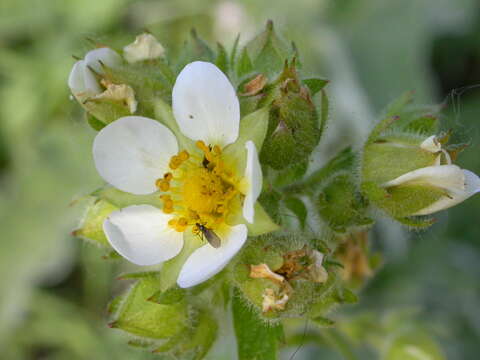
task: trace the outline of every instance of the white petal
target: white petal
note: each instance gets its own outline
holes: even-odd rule
[[[121,63],[121,59],[120,55],[116,53],[116,52],[109,48],[103,47],[104,48],[99,48],[88,52],[85,57],[85,62],[87,66],[91,68],[96,72],[102,74],[103,72],[102,63],[109,67],[115,67]]]
[[[425,150],[434,153],[436,153],[442,150],[442,146],[441,145],[437,140],[436,136],[434,135],[432,135],[421,143],[420,147]]]
[[[103,228],[108,240],[114,249],[121,255],[133,263],[144,266],[156,264],[167,260],[177,255],[181,250],[183,246],[183,234],[174,230],[168,226],[168,221],[173,217],[164,213],[159,209],[149,205],[139,205],[137,206],[132,206],[113,212],[103,224]]]
[[[137,36],[134,42],[124,47],[124,58],[130,63],[158,58],[164,55],[165,51],[163,47],[152,34],[146,33]]]
[[[462,170],[464,174],[464,189],[451,188],[449,192],[450,197],[443,197],[434,203],[423,209],[419,211],[413,215],[427,215],[442,210],[449,208],[467,199],[480,191],[480,179],[477,175],[472,172],[468,170]]]
[[[240,224],[229,228],[225,235],[218,234],[222,240],[220,248],[214,248],[208,243],[194,251],[187,260],[183,266],[176,283],[182,288],[186,288],[194,286],[206,280],[220,272],[242,247],[247,238],[247,226]]]
[[[202,140],[206,143],[222,146],[232,143],[237,139],[239,131],[240,113],[239,102],[235,90],[225,75],[212,63],[196,61],[187,65],[177,77],[172,94],[172,103],[174,115],[182,133],[193,140]]]
[[[73,66],[68,79],[68,85],[74,95],[78,93],[83,93],[86,89],[84,78],[85,64],[84,60],[79,60]]]
[[[168,128],[156,121],[148,118],[137,116],[127,116],[119,119],[105,127],[97,134],[93,146],[93,154],[96,167],[100,175],[109,183],[120,190],[136,194],[149,194],[156,191],[155,181],[168,171],[168,165],[170,158],[178,152],[178,145],[175,137]]]
[[[89,69],[93,69],[97,73],[102,74],[103,70],[101,64],[102,63],[110,67],[113,67],[121,63],[121,57],[116,52],[108,48],[98,48],[87,53],[84,60],[80,60],[75,63],[73,67],[68,80],[68,84],[73,94],[76,95],[86,93],[82,95],[92,95],[100,93],[102,90],[94,73]]]
[[[383,187],[390,187],[405,184],[418,184],[429,185],[445,189],[452,189],[452,188],[461,190],[465,188],[464,177],[465,179],[464,173],[461,168],[455,165],[442,165],[438,166],[431,166],[417,169],[400,176],[384,184]]]
[[[257,151],[255,145],[252,141],[247,141],[245,145],[247,152],[247,158],[245,172],[245,178],[248,185],[248,189],[245,196],[243,207],[243,215],[246,220],[250,223],[254,223],[254,206],[256,201],[261,193],[263,180],[262,172],[259,160]]]

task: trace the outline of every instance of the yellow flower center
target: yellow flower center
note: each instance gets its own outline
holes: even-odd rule
[[[180,232],[186,231],[187,227],[192,226],[195,233],[200,233],[200,225],[209,229],[216,229],[224,224],[233,204],[233,200],[241,194],[238,189],[239,181],[223,161],[221,149],[217,146],[208,146],[202,141],[197,141],[196,146],[202,151],[198,154],[191,154],[184,150],[171,158],[169,163],[170,171],[164,174],[163,178],[156,180],[156,186],[164,193],[160,196],[163,201],[163,211],[168,214],[174,214],[174,218],[169,221],[169,226]]]

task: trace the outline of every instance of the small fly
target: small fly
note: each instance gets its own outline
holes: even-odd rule
[[[211,246],[215,248],[219,248],[221,244],[221,240],[219,236],[211,229],[207,228],[206,226],[199,223],[195,223],[199,231],[202,235],[202,237],[205,237]]]

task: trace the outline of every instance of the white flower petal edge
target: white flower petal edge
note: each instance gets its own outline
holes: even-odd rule
[[[468,170],[462,170],[464,174],[464,182],[465,186],[464,189],[457,189],[451,188],[449,194],[452,197],[444,197],[440,199],[431,205],[421,210],[413,215],[426,215],[431,214],[435,212],[449,208],[465,200],[479,192],[480,192],[480,179],[477,175],[472,172]]]
[[[120,210],[112,212],[108,218],[104,221],[103,228],[109,242],[118,253],[133,263],[143,266],[158,264],[176,256],[181,250],[183,246],[183,234],[175,231],[168,226],[168,222],[173,216],[165,214],[161,210],[149,205],[139,205],[137,206],[130,206]]]
[[[218,145],[222,147],[234,142],[238,138],[240,117],[240,111],[239,102],[235,90],[224,73],[212,63],[197,61],[185,66],[178,76],[172,92],[172,105],[175,118],[183,134],[193,140],[202,140],[207,144]]]
[[[103,70],[101,64],[102,63],[110,67],[113,67],[117,65],[121,62],[121,57],[114,51],[108,48],[100,48],[88,52],[84,60],[80,60],[75,63],[70,73],[68,80],[68,85],[74,95],[85,93],[92,95],[98,94],[102,91],[94,74],[90,69],[90,68],[98,73],[102,74]]]
[[[247,158],[245,172],[245,178],[248,184],[248,189],[244,200],[243,209],[243,215],[245,219],[250,223],[254,223],[254,206],[256,201],[261,193],[263,180],[262,172],[259,160],[257,151],[255,145],[252,141],[248,141],[244,144],[247,150]]]
[[[408,183],[411,184],[427,184],[447,190],[452,188],[457,189],[462,189],[465,187],[463,170],[455,165],[440,165],[438,166],[431,166],[417,169],[402,175],[384,184],[383,187],[389,187],[396,186]]]
[[[197,249],[190,255],[184,264],[177,280],[177,284],[182,288],[186,288],[194,286],[210,278],[220,272],[242,247],[247,239],[247,226],[240,224],[230,228],[227,236],[222,237],[222,242],[220,248],[214,248],[208,243]]]
[[[97,171],[110,184],[123,191],[139,195],[152,193],[157,191],[155,183],[158,178],[162,177],[164,173],[168,171],[168,165],[170,158],[178,152],[178,145],[175,137],[169,129],[157,121],[148,118],[137,116],[128,116],[119,119],[102,129],[95,138],[93,146],[93,155]]]

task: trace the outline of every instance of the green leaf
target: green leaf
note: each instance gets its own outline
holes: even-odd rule
[[[312,97],[314,96],[321,90],[329,83],[329,80],[317,78],[308,78],[310,79],[305,79],[301,81],[308,87],[308,88]]]
[[[159,290],[160,283],[158,277],[153,276],[139,280],[125,296],[125,300],[122,302],[115,319],[109,326],[120,329],[132,334],[148,338],[159,339],[167,338],[175,335],[181,332],[185,328],[187,319],[187,311],[186,304],[182,302],[170,305],[165,305],[155,304],[146,300]]]
[[[147,300],[154,302],[158,304],[163,304],[165,305],[174,304],[184,299],[186,291],[184,289],[177,287],[173,287],[164,291],[158,291]]]
[[[88,240],[90,240],[101,246],[110,247],[109,243],[103,231],[103,224],[106,218],[114,211],[118,210],[118,207],[105,200],[98,200],[89,206],[84,219],[83,219],[81,227],[73,232],[73,235]]]
[[[268,324],[261,320],[258,315],[246,306],[238,290],[236,290],[232,301],[232,307],[235,332],[237,339],[238,360],[277,360],[278,340],[282,333],[282,328],[280,324],[276,325]]]

